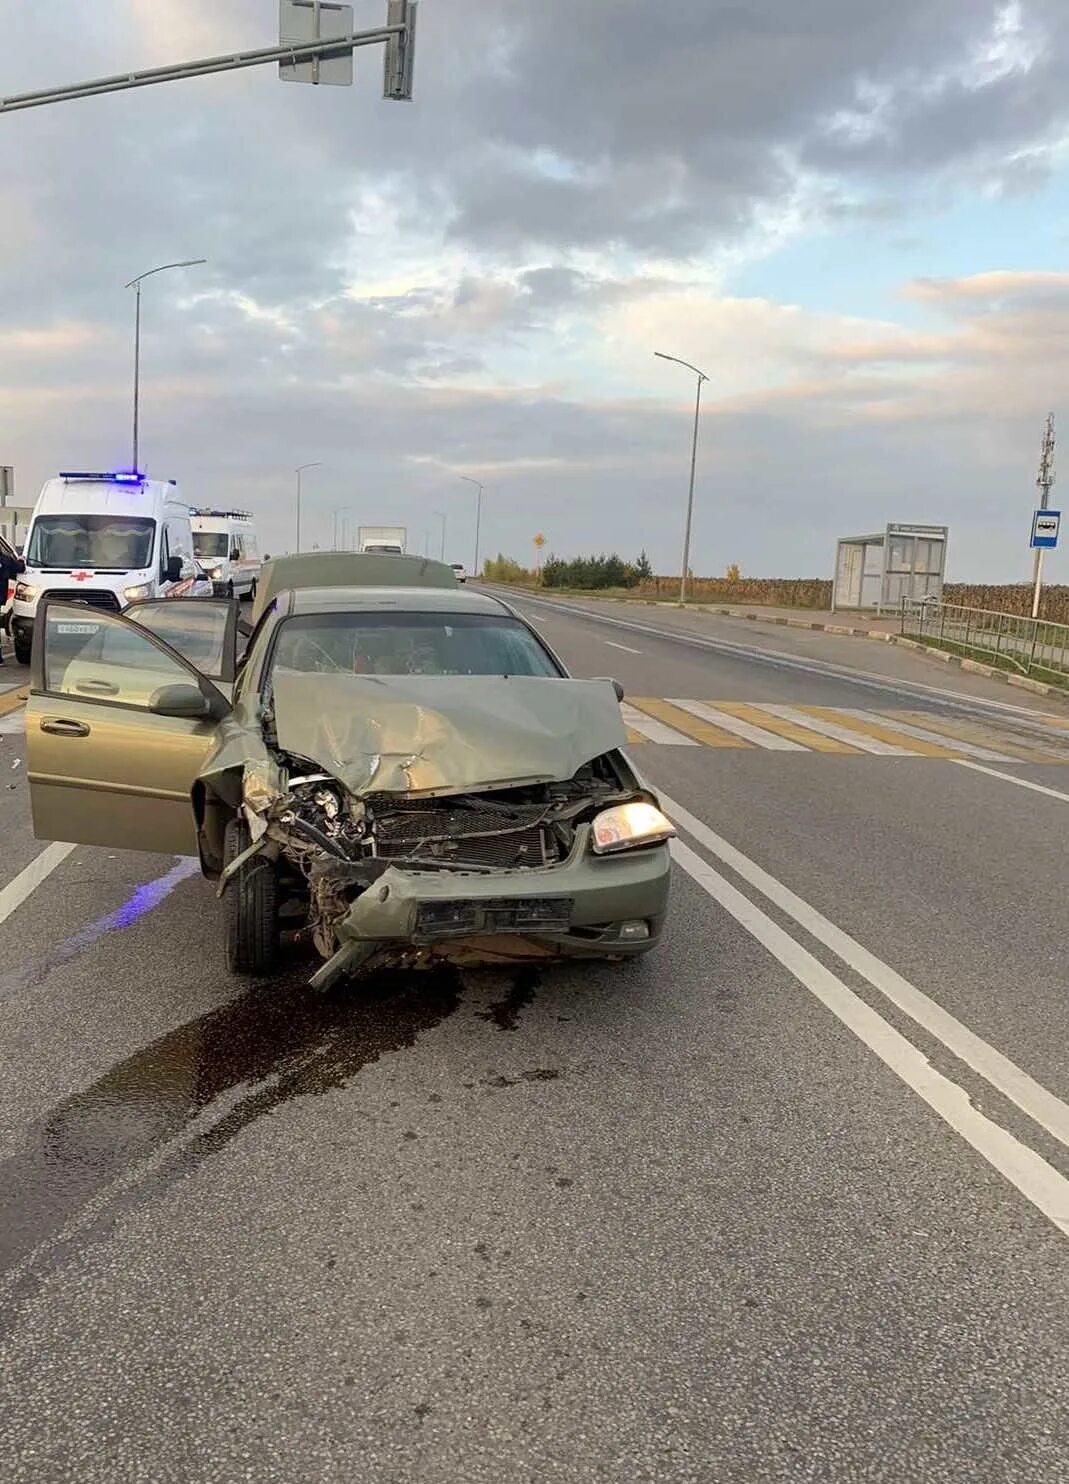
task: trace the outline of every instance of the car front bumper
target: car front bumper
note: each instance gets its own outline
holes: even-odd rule
[[[624,958],[647,952],[660,941],[667,912],[671,866],[667,844],[598,857],[590,851],[588,825],[578,831],[569,859],[552,867],[480,873],[455,871],[414,871],[391,867],[357,899],[336,929],[340,948],[311,981],[322,989],[341,975],[373,961],[416,964],[442,960],[462,964],[511,962],[558,957]]]

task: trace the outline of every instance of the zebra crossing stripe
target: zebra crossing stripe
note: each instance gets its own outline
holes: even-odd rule
[[[621,713],[625,726],[650,741],[668,745],[697,747],[701,745],[692,738],[687,737],[661,722],[646,716],[633,705],[625,701],[621,703]]]
[[[749,749],[750,743],[741,740],[729,730],[690,714],[690,703],[681,703],[651,698],[635,697],[634,704],[644,712],[697,742],[713,748]]]
[[[867,753],[884,756],[915,756],[919,754],[908,749],[864,734],[858,729],[847,728],[821,715],[820,708],[801,708],[761,702],[756,709],[794,722],[812,731],[849,744]]]
[[[671,704],[759,748],[776,751],[812,751],[808,746],[742,719],[719,707],[714,707],[698,701],[673,699]]]

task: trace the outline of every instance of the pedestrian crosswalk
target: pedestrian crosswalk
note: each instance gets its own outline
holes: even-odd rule
[[[1069,764],[1069,726],[1064,719],[1036,715],[1023,725],[1013,717],[979,721],[934,712],[673,698],[630,697],[621,707],[630,746],[645,744],[856,756],[967,759],[974,762]]]

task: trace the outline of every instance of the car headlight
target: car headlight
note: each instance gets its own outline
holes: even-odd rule
[[[16,583],[14,595],[17,601],[26,602],[36,602],[41,590],[37,587],[25,582],[20,581]]]
[[[130,603],[149,598],[152,594],[153,586],[154,585],[150,582],[140,584],[123,589],[123,595],[125,602]]]
[[[243,783],[243,801],[255,813],[265,813],[269,807],[283,796],[267,777],[254,769],[248,769],[245,773]]]
[[[665,841],[675,836],[675,828],[663,813],[651,803],[644,801],[635,801],[605,810],[596,816],[593,822],[593,849],[595,853],[605,854]]]

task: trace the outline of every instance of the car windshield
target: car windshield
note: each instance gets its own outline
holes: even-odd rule
[[[273,652],[272,669],[282,668],[304,672],[335,672],[383,675],[496,675],[548,677],[561,673],[535,635],[521,623],[504,615],[452,613],[402,613],[392,612],[336,613],[289,618],[280,627]]]
[[[224,532],[194,532],[194,555],[201,559],[212,559],[225,558],[230,548],[228,534]]]
[[[85,567],[101,570],[127,571],[148,568],[151,563],[155,523],[152,519],[107,514],[85,515],[40,515],[34,522],[26,559],[28,567],[66,569]]]

